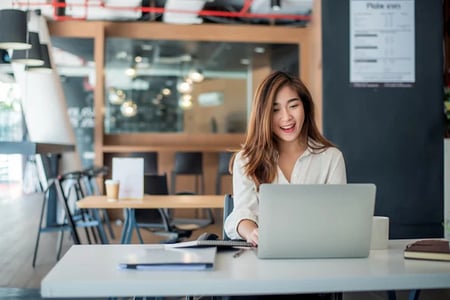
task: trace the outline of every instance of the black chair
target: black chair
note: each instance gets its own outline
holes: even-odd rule
[[[105,153],[104,156],[104,164],[107,166],[112,166],[112,161],[114,157],[135,157],[133,158],[142,157],[144,160],[144,174],[157,174],[158,172],[158,152],[129,152],[131,153],[125,152],[113,152],[111,153]],[[112,174],[107,174],[110,175]]]
[[[232,156],[235,153],[231,152],[220,152],[219,155],[218,168],[216,178],[216,194],[218,195],[222,194],[222,177],[225,176],[231,176],[231,175],[229,171],[229,166],[230,160]]]
[[[171,173],[171,194],[184,195],[203,194],[204,192],[203,158],[203,152],[175,152],[175,161],[174,168]],[[211,209],[204,209],[207,218],[190,218],[186,219],[182,218],[172,218],[172,222],[178,226],[184,226],[183,228],[205,227],[206,226],[214,223],[214,215]],[[192,190],[177,191],[177,176],[194,176],[194,186]],[[169,210],[169,214],[171,217],[171,213]]]
[[[232,211],[234,207],[233,196],[230,194],[226,194],[224,198],[223,218],[223,224],[224,224],[226,219],[228,216]],[[223,225],[223,230],[222,234],[223,236],[223,240],[230,240],[230,239],[226,233]]]
[[[169,237],[166,242],[176,242],[182,239],[190,237],[192,233],[192,230],[185,230],[178,228],[171,223],[165,209],[159,208],[161,209],[136,209],[134,210],[136,225],[136,230],[140,243],[144,243],[140,231],[142,229],[150,230],[154,234],[160,235]],[[166,174],[144,174],[144,193],[151,195],[169,195],[168,189],[167,176]]]
[[[195,184],[193,190],[189,191],[182,191],[182,193],[186,193],[203,194],[204,192],[203,162],[203,152],[175,152],[175,160],[174,167],[171,174],[171,194],[177,194],[177,185],[176,181],[178,175],[187,176],[194,176]]]

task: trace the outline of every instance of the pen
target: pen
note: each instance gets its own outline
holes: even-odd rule
[[[233,258],[237,258],[243,254],[246,249],[242,248],[243,249],[239,249],[236,253],[233,254]]]

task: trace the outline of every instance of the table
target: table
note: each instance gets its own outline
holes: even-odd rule
[[[44,278],[41,283],[41,296],[46,297],[118,297],[141,296],[178,296],[247,295],[301,293],[313,293],[426,289],[450,288],[450,263],[434,261],[414,260],[404,260],[403,255],[403,248],[413,240],[391,240],[387,250],[371,250],[369,258],[349,259],[282,259],[266,260],[258,259],[252,249],[248,250],[237,258],[233,258],[233,252],[218,252],[215,269],[211,271],[152,271],[118,270],[116,265],[126,257],[135,254],[147,245],[73,245],[66,254]]]
[[[124,244],[129,244],[131,240],[133,229],[136,229],[136,224],[134,210],[136,209],[181,208],[223,208],[224,204],[224,195],[144,195],[143,199],[121,199],[114,202],[108,201],[106,196],[89,196],[82,199],[77,202],[78,208],[91,209],[125,209],[125,219],[122,232],[121,243]]]

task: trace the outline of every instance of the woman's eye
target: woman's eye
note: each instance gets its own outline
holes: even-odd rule
[[[298,107],[299,105],[300,104],[295,104],[290,106],[291,109],[294,108]]]
[[[280,110],[277,108],[273,108],[273,112],[278,112]]]

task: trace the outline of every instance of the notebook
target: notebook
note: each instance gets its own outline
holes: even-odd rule
[[[213,269],[214,265],[217,248],[213,247],[195,248],[171,248],[166,245],[161,245],[148,245],[140,249],[136,252],[123,258],[118,265],[118,269],[150,270],[204,270]]]
[[[371,230],[374,211],[376,188],[374,184],[345,184],[341,185],[323,184],[306,185],[294,184],[262,184],[260,188],[259,201],[259,237],[257,253],[259,258],[349,258],[368,257],[370,249]]]
[[[181,242],[166,245],[167,248],[193,248],[212,247],[216,247],[219,249],[240,248],[241,247],[250,248],[254,248],[253,244],[249,243],[244,240],[219,240],[217,235],[211,234],[218,238],[212,239],[201,239],[200,237],[196,240]]]

